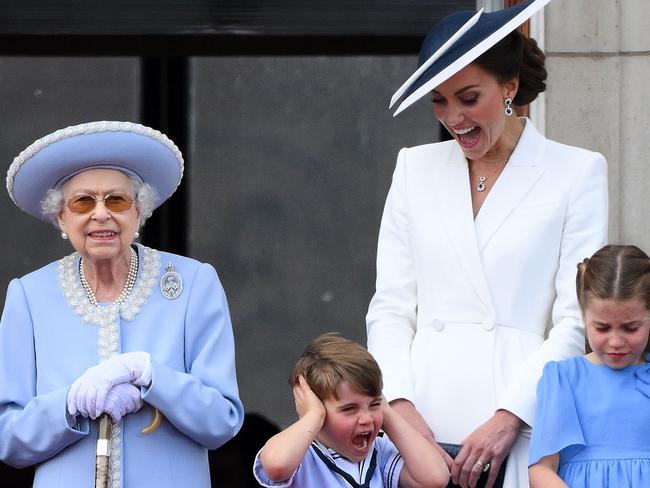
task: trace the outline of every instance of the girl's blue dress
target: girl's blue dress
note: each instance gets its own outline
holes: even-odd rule
[[[535,464],[544,456],[560,452],[559,476],[572,488],[614,487],[618,488],[650,486],[650,363],[634,365],[618,370],[593,363],[581,356],[560,361],[547,363],[537,389],[537,407],[529,454],[529,465]]]

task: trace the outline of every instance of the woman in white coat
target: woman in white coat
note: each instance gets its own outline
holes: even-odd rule
[[[444,18],[425,39],[420,56],[420,67],[394,98],[405,97],[398,112],[424,95],[431,94],[435,116],[450,132],[454,140],[400,150],[382,220],[378,245],[376,290],[367,315],[368,347],[383,369],[386,399],[432,441],[464,445],[454,460],[447,456],[454,484],[474,487],[482,473],[487,486],[493,486],[502,463],[507,462],[503,487],[528,487],[527,468],[528,437],[533,423],[536,385],[545,362],[580,354],[584,346],[581,317],[574,291],[575,265],[606,242],[607,216],[606,162],[601,154],[547,140],[528,119],[516,117],[511,106],[529,104],[545,86],[544,55],[533,42],[514,29],[550,0],[531,0],[511,8],[486,14],[458,13]]]

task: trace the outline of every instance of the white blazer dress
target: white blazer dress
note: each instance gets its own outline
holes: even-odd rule
[[[575,292],[576,264],[606,243],[608,210],[606,161],[601,154],[551,141],[542,136],[528,119],[514,152],[474,220],[472,208],[467,161],[458,143],[450,141],[401,149],[383,214],[378,242],[376,291],[367,314],[368,347],[382,368],[386,399],[404,398],[412,401],[428,423],[439,442],[459,443],[499,409],[509,410],[532,427],[534,414],[536,385],[546,362],[584,353],[584,330]],[[524,429],[514,446],[508,461],[505,486],[515,488],[528,486],[527,452],[530,429]]]

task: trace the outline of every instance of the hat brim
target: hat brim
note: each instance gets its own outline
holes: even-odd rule
[[[406,93],[416,80],[456,42],[461,37],[478,21],[484,10],[484,8],[482,8],[464,24],[430,57],[420,66],[418,68],[396,92],[391,99],[389,106],[390,108]]]
[[[156,191],[159,197],[154,209],[172,195],[182,179],[184,166],[182,155],[174,143],[163,134],[151,128],[128,122],[102,121],[68,127],[36,141],[15,158],[7,173],[7,188],[12,199],[19,208],[42,220],[48,220],[41,212],[41,203],[48,189],[55,188],[71,176],[87,170],[98,168],[112,168],[137,175],[142,181],[151,185]]]
[[[393,115],[397,115],[445,81],[471,63],[531,17],[552,0],[530,0],[512,7],[494,12],[484,13],[460,36],[452,43],[447,42],[452,36],[433,40],[443,47],[436,50],[432,56],[436,58],[425,71],[418,76],[411,76],[412,81],[407,87],[408,80],[394,96],[391,105],[401,96],[406,96]],[[461,29],[472,21],[462,24]],[[422,64],[429,64],[427,59]],[[431,30],[435,33],[436,26]]]

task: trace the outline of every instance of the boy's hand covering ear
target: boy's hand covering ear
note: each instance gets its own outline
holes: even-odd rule
[[[313,391],[303,376],[301,374],[298,379],[298,384],[295,385],[293,389],[296,411],[299,417],[302,418],[309,412],[317,412],[325,416],[325,407],[323,403]]]

